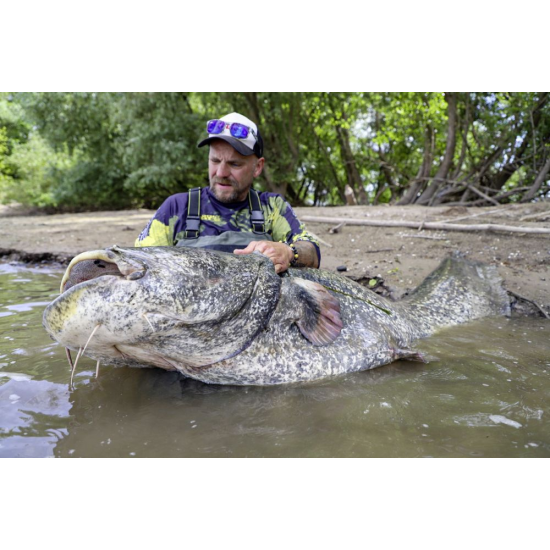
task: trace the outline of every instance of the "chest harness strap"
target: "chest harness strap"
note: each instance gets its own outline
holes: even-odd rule
[[[184,238],[189,239],[195,239],[199,237],[200,219],[200,208],[201,188],[194,188],[188,191],[188,208],[186,222],[186,229],[184,233]]]
[[[188,191],[188,205],[186,222],[186,226],[184,234],[184,239],[195,239],[199,237],[200,221],[200,217],[201,207],[200,209],[201,188],[194,188]],[[248,196],[251,215],[251,223],[254,234],[265,234],[265,221],[258,193],[255,189],[250,189]]]

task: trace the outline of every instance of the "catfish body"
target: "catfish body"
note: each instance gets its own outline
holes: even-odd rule
[[[398,302],[388,300],[346,278],[324,270],[290,269],[286,277],[279,277],[268,259],[260,255],[239,256],[198,249],[156,247],[135,249],[114,247],[103,251],[94,251],[77,256],[69,266],[62,285],[62,295],[45,309],[44,326],[53,338],[69,349],[85,348],[90,333],[96,331],[83,353],[103,363],[136,366],[154,366],[176,371],[206,383],[244,385],[268,385],[301,382],[378,367],[404,357],[417,357],[410,349],[415,340],[429,335],[441,328],[492,315],[509,314],[509,302],[494,268],[459,258],[449,258],[405,300]],[[99,271],[79,264],[98,261],[109,265]],[[82,281],[82,273],[95,273],[92,278]]]

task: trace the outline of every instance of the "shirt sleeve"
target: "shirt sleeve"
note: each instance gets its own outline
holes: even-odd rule
[[[300,222],[289,203],[284,200],[280,195],[269,197],[269,201],[272,211],[272,237],[274,241],[281,241],[290,244],[300,241],[304,241],[311,242],[315,248],[320,266],[321,256],[319,244],[312,234],[307,231],[304,224]]]
[[[186,212],[187,193],[172,196],[165,200],[164,202],[135,241],[135,247],[162,246],[175,246],[174,232],[176,223],[180,217],[181,212]]]

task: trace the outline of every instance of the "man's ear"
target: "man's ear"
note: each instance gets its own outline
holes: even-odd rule
[[[254,175],[255,178],[259,176],[262,172],[264,167],[265,160],[263,157],[259,159],[257,164],[255,168]]]

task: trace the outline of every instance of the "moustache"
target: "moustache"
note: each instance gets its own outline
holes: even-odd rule
[[[232,179],[226,178],[212,178],[211,183],[215,184],[230,185],[234,187],[236,186],[236,181]]]

